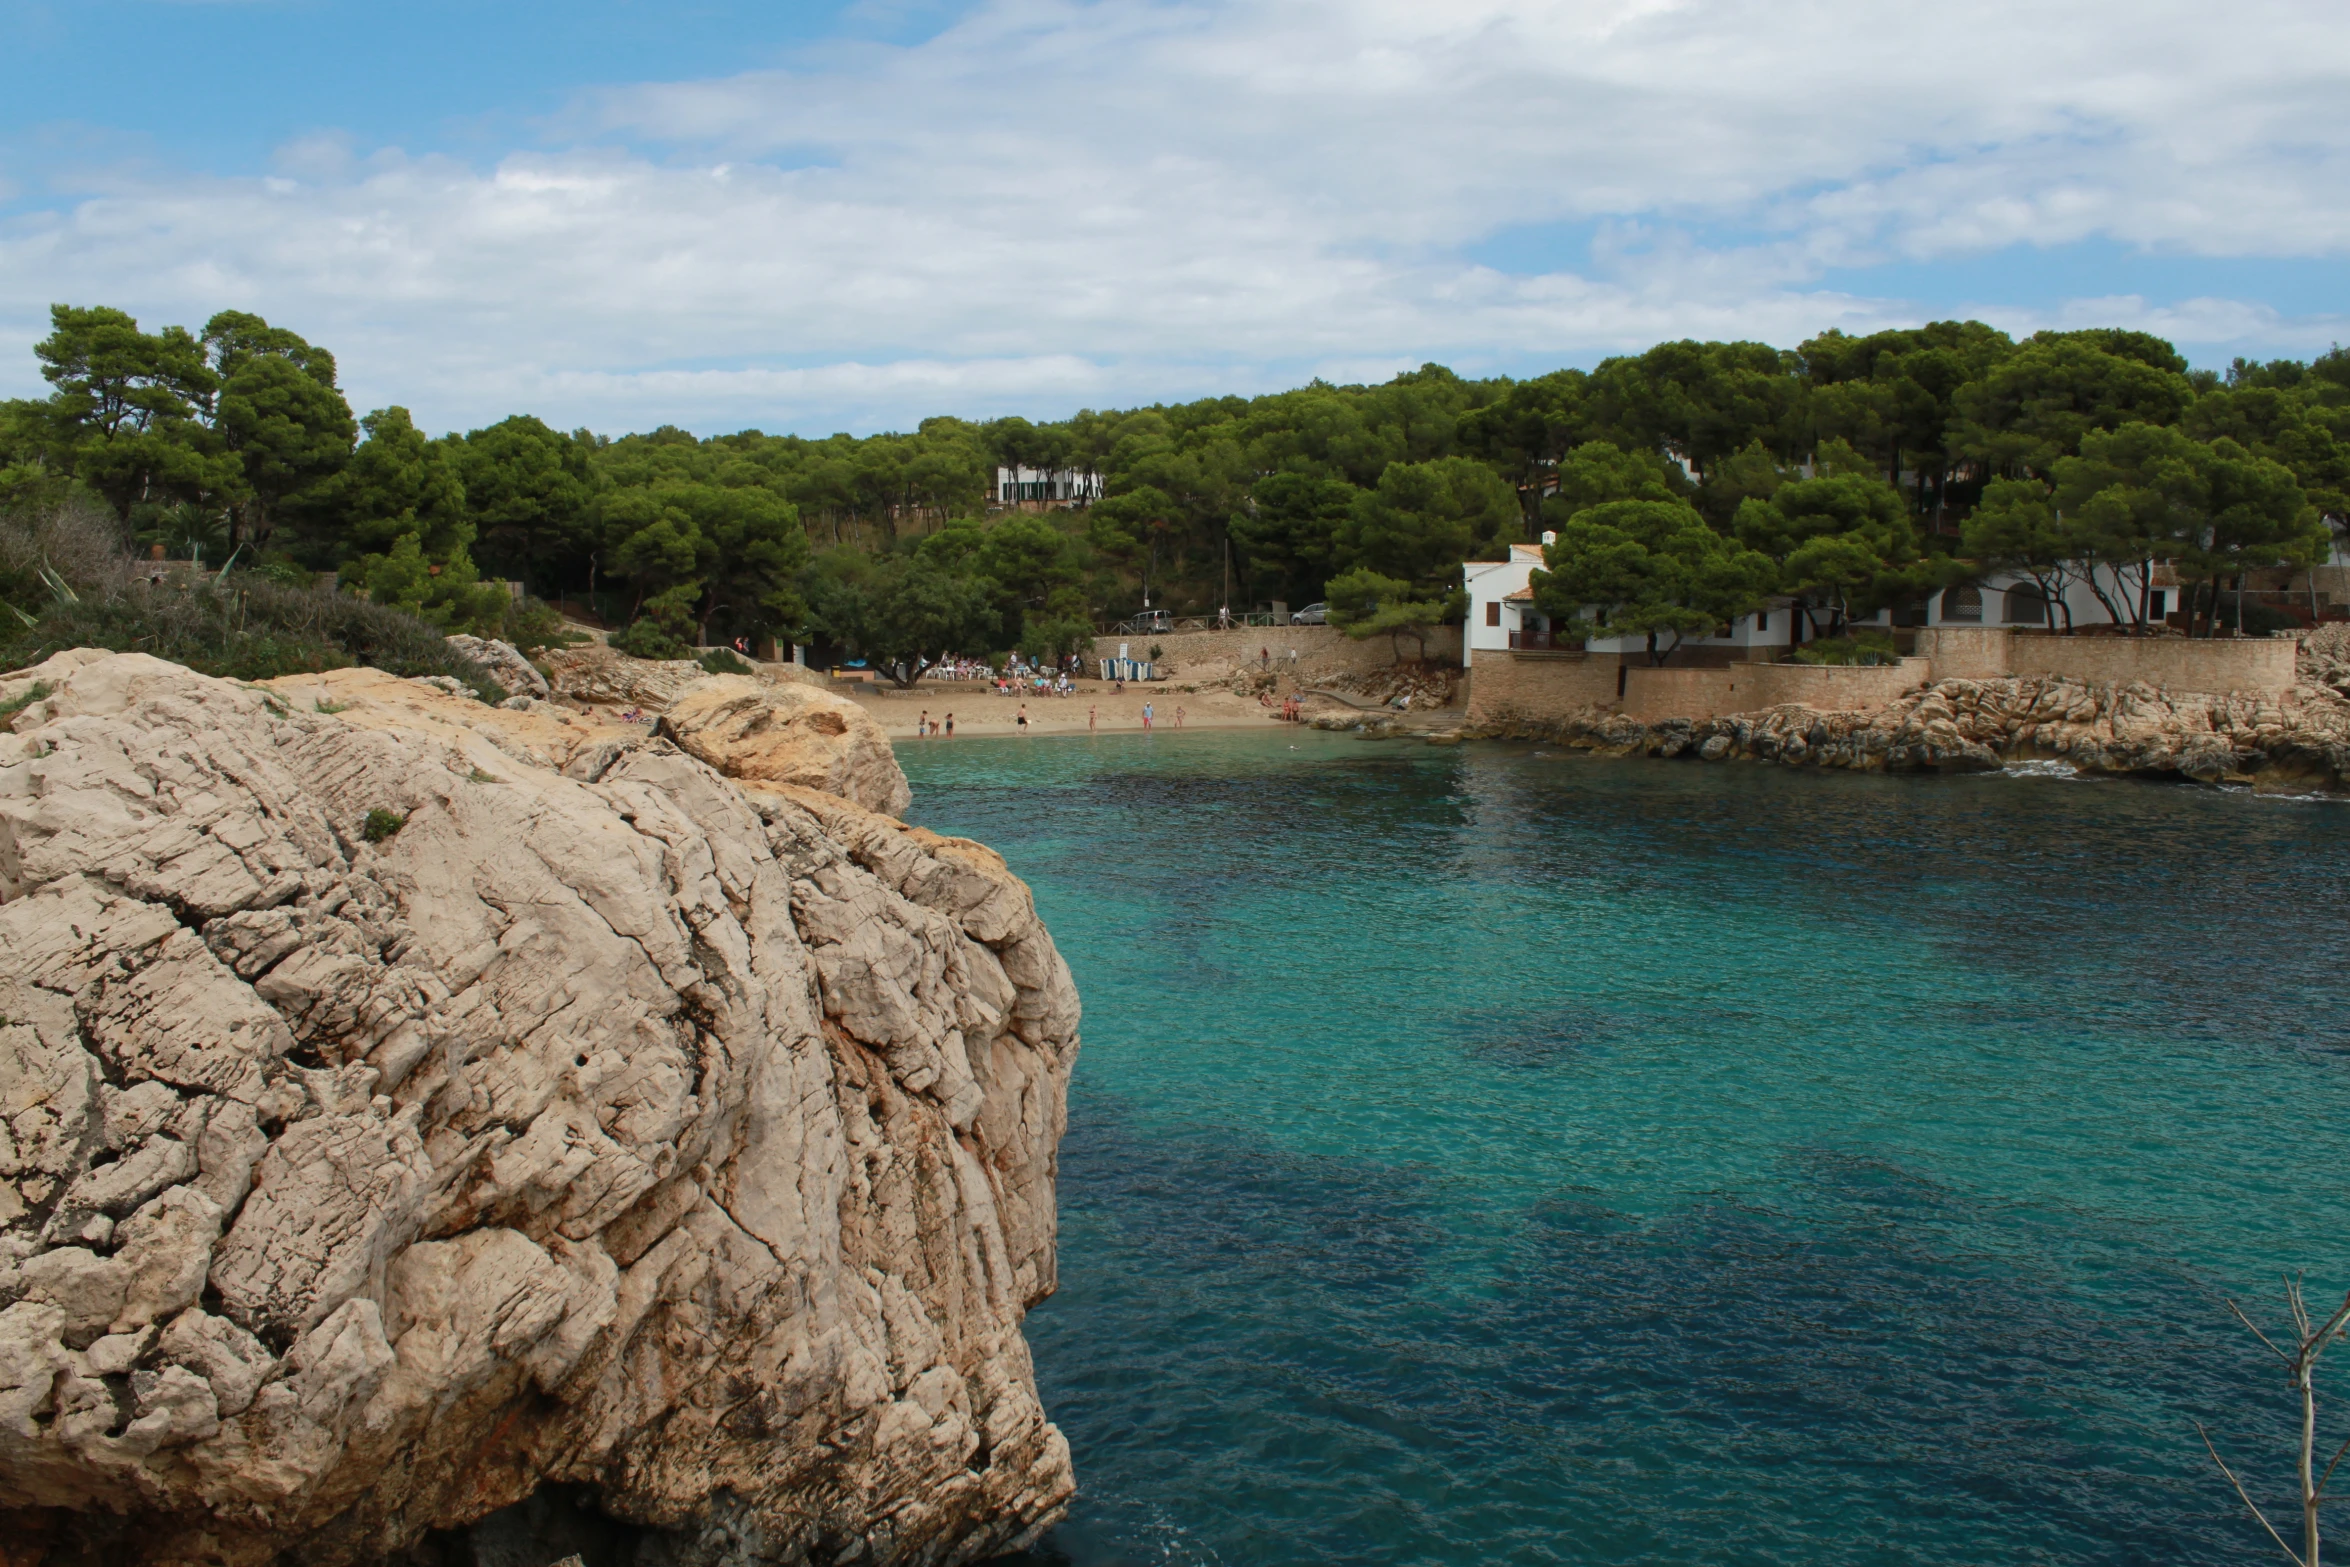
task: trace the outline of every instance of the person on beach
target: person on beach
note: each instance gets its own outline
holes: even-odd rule
[[[1270,656],[1269,647],[1260,647],[1260,662],[1261,670],[1269,670],[1270,664]]]
[[[1185,709],[1179,704],[1175,712],[1175,726],[1179,731],[1184,727]]]
[[[1089,703],[1088,714],[1088,727],[1089,733],[1097,731],[1098,706]]]
[[[950,710],[944,714],[943,727],[944,737],[952,739],[954,732],[954,716]]]
[[[1019,708],[1016,717],[1016,725],[1019,732],[1024,735],[1029,731],[1029,719],[1024,702]]]
[[[918,719],[916,729],[917,737],[927,737],[929,730],[929,723],[926,710],[922,710]]]
[[[1142,727],[1149,732],[1153,726],[1153,704],[1146,702],[1142,709]]]

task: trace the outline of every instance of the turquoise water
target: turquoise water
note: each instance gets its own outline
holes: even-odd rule
[[[2286,1480],[2283,1386],[2221,1304],[2233,1292],[2273,1312],[2278,1269],[2307,1268],[2313,1292],[2350,1287],[2341,1172],[2350,1131],[2350,1022],[2342,1007],[2350,893],[2350,806],[2054,778],[1893,779],[1596,759],[1499,746],[1445,750],[1294,731],[902,746],[921,823],[991,843],[1030,881],[1081,986],[1087,1017],[1062,1164],[1062,1289],[1028,1327],[1047,1407],[1071,1439],[1083,1497],[1033,1560],[1052,1563],[2215,1563],[2254,1559],[2259,1543],[2204,1458],[2192,1422],[2206,1419],[2270,1481]]]

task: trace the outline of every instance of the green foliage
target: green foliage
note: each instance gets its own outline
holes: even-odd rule
[[[699,584],[689,580],[645,599],[641,616],[608,640],[613,648],[631,656],[650,659],[681,659],[689,657],[696,644],[692,608],[699,593]]]
[[[2194,392],[2167,349],[2154,353],[2141,333],[2039,333],[1955,393],[1956,414],[1947,437],[1952,451],[2004,471],[2051,475],[2058,459],[2079,453],[2087,434],[2133,422],[2175,424],[2194,399]]]
[[[725,648],[711,648],[700,655],[696,661],[702,669],[711,674],[725,674],[748,675],[757,673],[752,665]]]
[[[379,806],[367,812],[362,825],[362,836],[369,844],[380,844],[397,834],[406,824],[406,816]]]
[[[1389,634],[1397,661],[1401,660],[1401,640],[1406,634],[1414,638],[1420,657],[1425,655],[1425,634],[1443,620],[1444,600],[1417,594],[1410,583],[1360,567],[1332,579],[1326,587],[1329,623],[1340,627],[1351,640],[1365,640],[1377,634]]]
[[[1513,488],[1482,463],[1463,457],[1445,457],[1422,463],[1392,463],[1380,476],[1375,488],[1356,497],[1334,540],[1334,563],[1397,578],[1439,596],[1457,575],[1461,561],[1495,555],[1523,533],[1523,515]]]
[[[500,636],[527,656],[549,648],[577,645],[592,640],[587,634],[569,629],[560,613],[538,598],[527,596],[518,601],[509,601]]]
[[[594,549],[590,503],[595,488],[587,444],[555,431],[533,416],[516,415],[465,436],[454,452],[482,560],[501,576],[532,582],[539,566],[566,551]]]
[[[1778,590],[1792,596],[1807,615],[1825,608],[1836,622],[1871,613],[1920,587],[1918,535],[1902,496],[1882,479],[1848,471],[1781,483],[1767,499],[1748,498],[1737,509],[1733,531],[1737,540],[1775,563]]]
[[[807,576],[811,620],[822,632],[888,674],[901,687],[912,687],[929,665],[948,652],[979,648],[998,622],[992,584],[985,579],[952,571],[913,554],[870,556],[843,548],[818,554]]]
[[[1370,386],[1316,383],[1271,395],[1083,412],[1061,421],[925,419],[915,431],[808,439],[749,430],[704,438],[670,426],[612,440],[518,415],[461,436],[430,436],[397,406],[352,423],[331,353],[252,314],[222,310],[195,332],[102,307],[58,306],[36,353],[50,395],[0,404],[0,504],[59,506],[85,494],[108,508],[121,543],[268,573],[289,588],[323,572],[437,624],[552,643],[564,634],[549,615],[517,632],[517,611],[482,577],[517,578],[612,625],[629,648],[670,652],[744,636],[798,640],[815,627],[814,591],[843,592],[815,550],[927,561],[931,578],[983,587],[991,620],[956,650],[1072,648],[1094,624],[1143,602],[1187,615],[1315,599],[1334,575],[1363,569],[1407,583],[1413,602],[1447,602],[1461,563],[1613,503],[1691,503],[1712,527],[1768,554],[1806,610],[1841,618],[1986,565],[1947,558],[1970,511],[1998,485],[2029,479],[2054,492],[2056,536],[2076,562],[2110,566],[2087,583],[2123,621],[2136,612],[2111,585],[2167,544],[2207,600],[2250,565],[2308,559],[2327,531],[2350,534],[2350,352],[2189,373],[2171,344],[2128,330],[2043,333],[2020,343],[1977,321],[1851,336],[1823,332],[1792,354],[1758,343],[1684,341],[1523,381],[1467,379],[1431,364]],[[981,516],[996,464],[1097,475],[1106,499],[1068,514]],[[2173,462],[2102,445],[2134,427],[2175,433],[2201,454]],[[1810,514],[1819,481],[1877,484],[1890,500]],[[46,594],[0,560],[0,593],[19,615],[45,613]],[[2024,558],[2006,536],[1982,546],[2004,563]],[[1998,489],[1988,540],[2017,493]],[[1933,528],[1904,536],[1887,515]]]
[[[1629,500],[1602,504],[1571,518],[1544,552],[1548,568],[1532,574],[1536,606],[1570,636],[1589,638],[1644,637],[1652,664],[1662,664],[1687,637],[1704,635],[1761,607],[1776,581],[1769,557],[1724,538],[1685,502]]]
[[[502,630],[511,602],[507,591],[499,585],[481,583],[473,565],[461,548],[446,565],[429,561],[416,533],[401,534],[388,553],[364,556],[347,571],[350,578],[374,603],[399,608],[446,632],[495,636]]]
[[[1892,637],[1880,632],[1861,631],[1852,634],[1816,639],[1789,655],[1790,662],[1812,665],[1889,665],[1899,662],[1900,655]]]
[[[2004,568],[2029,576],[2037,585],[2053,616],[2066,601],[2061,595],[2076,553],[2076,537],[2083,531],[2060,518],[2048,487],[2034,479],[1994,480],[1962,530],[1962,546],[1967,556],[1986,569]]]
[[[1554,529],[1580,512],[1614,500],[1676,501],[1690,489],[1677,466],[1653,451],[1628,451],[1607,441],[1588,441],[1576,447],[1556,464],[1557,490],[1543,500],[1540,510],[1544,527]]]
[[[2205,443],[2180,430],[2140,422],[2085,436],[2079,456],[2055,463],[2055,504],[2067,519],[2060,547],[2072,556],[2106,562],[2126,571],[2150,558],[2169,559],[2182,579],[2216,599],[2220,583],[2248,569],[2276,565],[2309,565],[2322,558],[2331,540],[2326,523],[2286,464],[2260,455],[2227,435]],[[2118,620],[2134,619],[2135,605],[2107,603],[2108,613]]]
[[[221,586],[128,586],[52,604],[33,624],[0,633],[0,668],[21,668],[75,646],[145,652],[210,674],[247,681],[363,664],[403,676],[447,675],[456,678],[492,703],[506,695],[479,667],[455,652],[438,629],[395,608],[325,589],[288,589],[247,574]]]

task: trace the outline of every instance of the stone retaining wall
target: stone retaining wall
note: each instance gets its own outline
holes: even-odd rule
[[[2193,640],[2182,638],[2071,637],[2003,628],[1941,627],[1918,632],[1917,655],[1890,666],[1818,666],[1782,663],[1742,663],[1710,668],[1673,664],[1660,668],[1610,654],[1484,652],[1474,667],[1468,710],[1469,723],[1504,727],[1555,722],[1591,707],[1609,708],[1645,724],[1673,718],[1701,720],[1795,703],[1827,712],[1883,709],[1926,684],[1951,679],[2062,678],[2102,687],[2140,683],[2175,692],[2280,694],[2296,684],[2296,644],[2290,638]]]
[[[1931,662],[1935,679],[1993,679],[2011,676],[2070,678],[2101,685],[2139,682],[2165,689],[2202,692],[2255,691],[2279,693],[2294,686],[2296,644],[2291,638],[2193,639],[2178,637],[2141,638],[2063,635],[2018,629],[1935,627],[1918,632],[1917,653]]]
[[[1824,710],[1865,711],[1888,705],[1933,678],[1927,662],[1913,657],[1891,666],[1826,666],[1750,663],[1710,669],[1628,667],[1622,713],[1645,722],[1674,717],[1701,719],[1795,703]]]
[[[1586,708],[1610,706],[1617,701],[1620,660],[1612,655],[1553,653],[1522,656],[1486,651],[1470,669],[1467,721],[1472,725],[1506,727],[1518,724],[1549,724],[1564,714]]]

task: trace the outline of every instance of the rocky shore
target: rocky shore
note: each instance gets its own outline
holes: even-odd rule
[[[1074,986],[1024,887],[989,850],[897,821],[908,797],[885,740],[856,705],[805,687],[679,677],[658,734],[601,723],[520,690],[509,710],[365,669],[245,686],[137,655],[70,653],[0,678],[0,1379],[0,1531],[9,1561],[320,1563],[483,1560],[466,1531],[515,1531],[580,1502],[625,1528],[636,1563],[965,1562],[1021,1546],[1057,1519],[1074,1489],[1066,1445],[1039,1407],[1020,1320],[1054,1288],[1057,1149],[1080,1018]]]
[[[1895,772],[1989,772],[2019,761],[2056,760],[2083,772],[2179,779],[2210,785],[2241,784],[2276,791],[2350,790],[2350,702],[2326,685],[2305,683],[2284,694],[2165,692],[2143,684],[2093,685],[2062,679],[1940,680],[1881,709],[1826,712],[1794,704],[1702,720],[1670,719],[1645,723],[1596,707],[1554,724],[1493,726],[1456,731],[1461,738],[1532,739],[1610,754]]]

